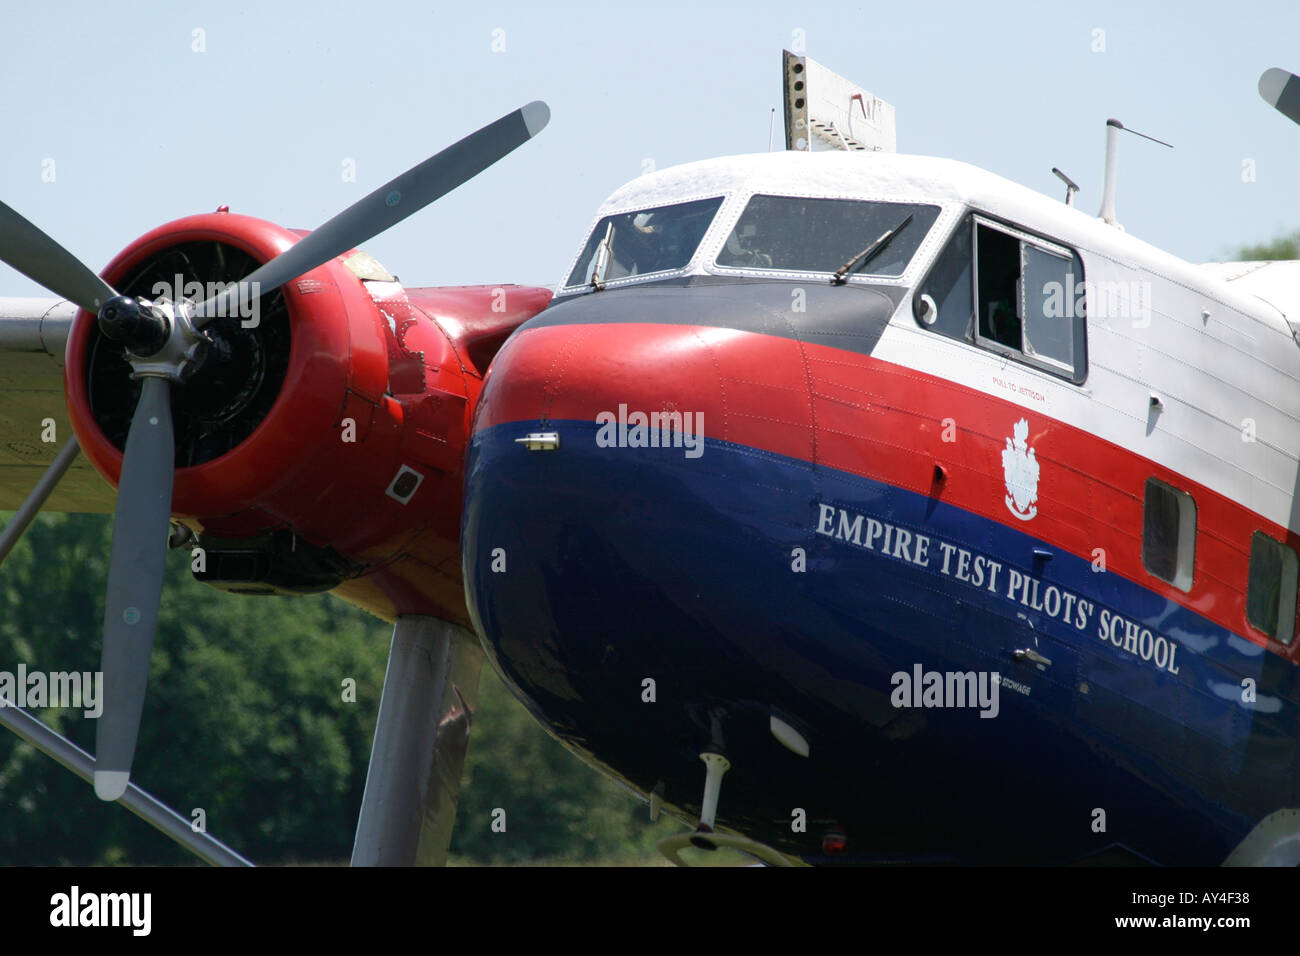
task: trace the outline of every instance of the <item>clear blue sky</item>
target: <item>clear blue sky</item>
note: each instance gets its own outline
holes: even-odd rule
[[[1193,261],[1222,258],[1237,246],[1300,228],[1300,130],[1259,100],[1255,81],[1271,65],[1300,72],[1300,7],[1293,3],[957,3],[632,2],[515,4],[406,2],[76,2],[8,3],[0,17],[0,196],[98,270],[127,242],[163,221],[219,206],[311,229],[388,178],[499,115],[536,97],[548,101],[554,115],[548,130],[490,171],[366,246],[409,285],[518,281],[552,285],[573,256],[598,203],[652,159],[657,166],[767,149],[769,109],[780,106],[780,53],[802,29],[809,55],[896,105],[900,151],[963,159],[1056,197],[1062,192],[1049,170],[1057,164],[1083,186],[1079,205],[1096,212],[1106,117],[1174,143],[1173,151],[1127,137],[1121,153],[1118,212],[1129,232]],[[35,284],[0,266],[0,295],[40,294]],[[357,182],[342,182],[343,160],[356,160]],[[1244,159],[1255,160],[1256,182],[1242,182]],[[55,182],[41,182],[45,159],[55,160]],[[1096,28],[1105,31],[1105,52],[1092,51]],[[206,52],[193,52],[195,29],[202,30]]]

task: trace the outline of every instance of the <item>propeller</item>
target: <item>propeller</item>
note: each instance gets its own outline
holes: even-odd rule
[[[162,588],[172,500],[174,449],[170,381],[152,374],[145,378],[126,442],[116,504],[106,596],[101,670],[104,676],[104,707],[97,724],[94,784],[96,794],[103,800],[117,800],[127,789],[145,696]]]
[[[4,203],[0,202],[0,259],[24,275],[63,298],[92,313],[98,313],[101,306],[117,294],[106,282],[41,230]]]
[[[179,381],[207,337],[199,329],[234,305],[249,302],[372,238],[469,180],[539,133],[550,120],[547,104],[536,100],[478,130],[380,187],[262,266],[231,289],[194,307],[189,302],[159,303],[123,296],[45,233],[8,206],[0,202],[0,259],[51,291],[96,315],[101,334],[122,344],[142,388],[126,440],[116,503],[104,618],[101,666],[104,677],[104,705],[97,727],[93,786],[101,800],[118,800],[128,786],[143,706],[161,597],[172,497],[175,453],[171,401],[172,382]]]
[[[1294,122],[1300,125],[1300,77],[1279,68],[1271,68],[1261,74],[1258,84],[1259,93],[1265,101]]]
[[[202,303],[193,311],[195,325],[200,328],[217,315],[231,315],[230,305],[241,306],[370,239],[403,220],[475,176],[540,132],[550,120],[550,110],[544,102],[534,101],[471,134],[388,182],[319,227],[280,255],[261,266],[230,290]]]

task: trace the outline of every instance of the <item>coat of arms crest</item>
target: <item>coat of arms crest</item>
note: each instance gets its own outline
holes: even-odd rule
[[[1014,440],[1008,437],[1002,456],[1005,481],[1008,494],[1004,500],[1009,510],[1018,519],[1027,521],[1035,517],[1037,510],[1036,504],[1039,468],[1034,449],[1028,447],[1028,424],[1026,419],[1021,419],[1013,427]]]

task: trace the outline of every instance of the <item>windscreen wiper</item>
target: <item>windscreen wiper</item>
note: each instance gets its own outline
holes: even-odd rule
[[[596,291],[603,290],[605,277],[612,254],[612,242],[614,231],[614,224],[612,220],[608,225],[605,235],[598,245],[596,252],[596,259],[589,285]]]
[[[860,267],[865,265],[912,221],[914,215],[909,213],[900,223],[883,233],[868,246],[837,269],[831,280],[831,284],[844,284],[849,274],[856,266]]]

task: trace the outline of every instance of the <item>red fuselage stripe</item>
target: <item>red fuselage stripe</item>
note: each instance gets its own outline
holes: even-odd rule
[[[1124,448],[1034,410],[917,370],[854,353],[786,338],[703,326],[623,323],[543,326],[524,330],[499,355],[490,376],[496,380],[476,415],[475,430],[515,421],[595,420],[601,412],[628,411],[702,413],[705,436],[806,461],[921,493],[1024,532],[1091,562],[1103,556],[1107,568],[1282,656],[1296,661],[1296,652],[1247,624],[1245,603],[1252,532],[1261,530],[1298,548],[1300,538],[1228,498]],[[1191,592],[1182,592],[1147,572],[1141,560],[1145,481],[1153,476],[1194,495],[1197,511],[1195,570]],[[1002,457],[1022,417],[1040,469],[1036,516],[1026,522],[1011,514]],[[935,465],[942,465],[947,478],[935,483]]]

